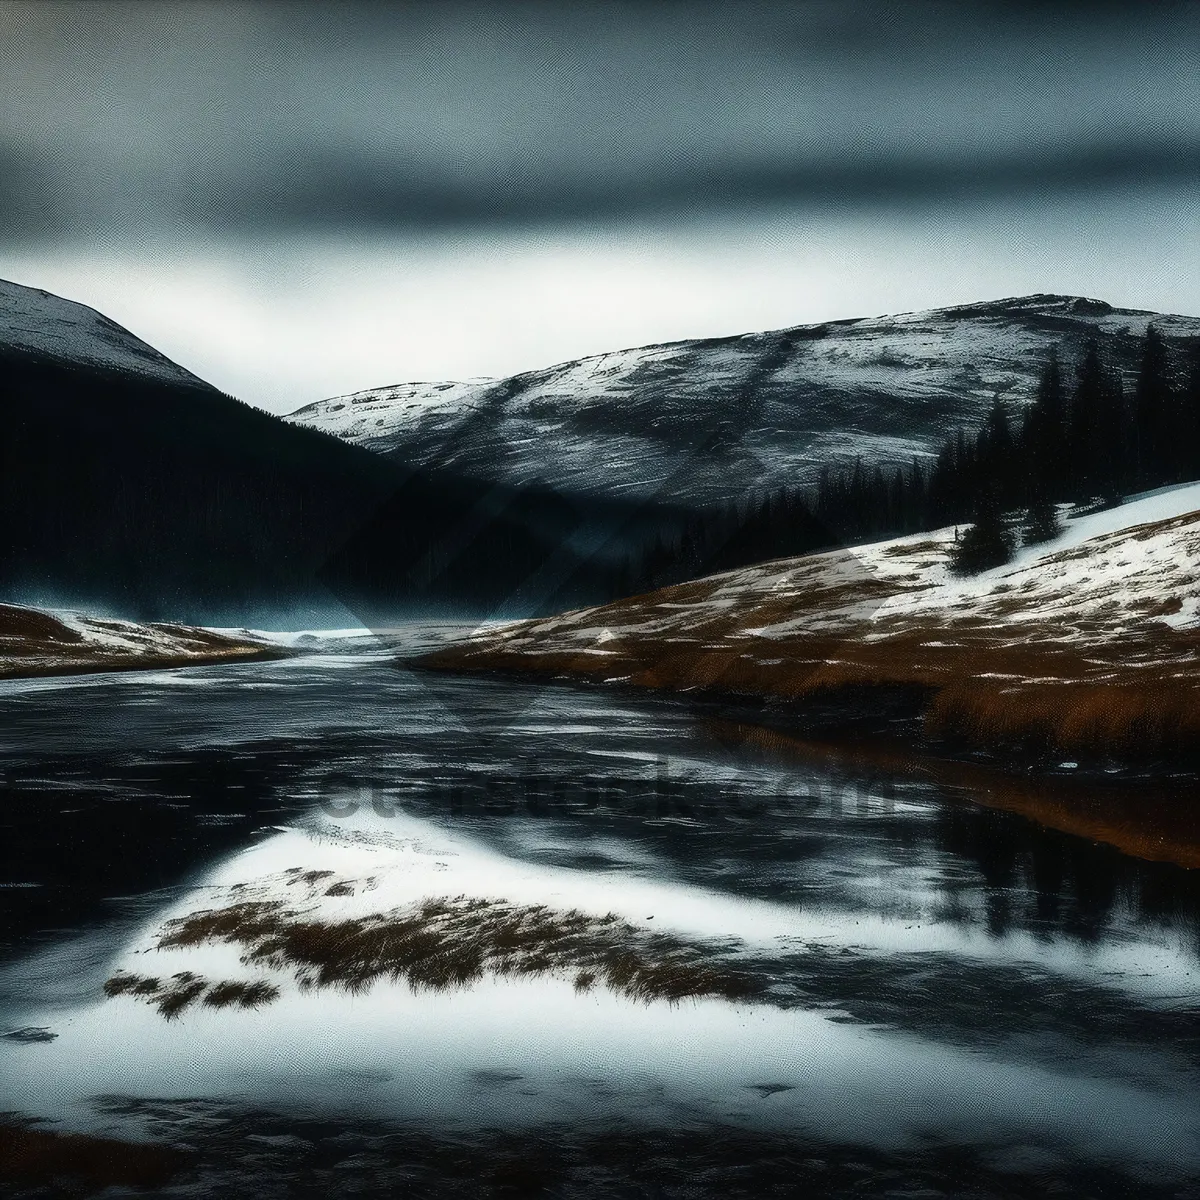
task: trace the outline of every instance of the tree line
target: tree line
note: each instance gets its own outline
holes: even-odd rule
[[[866,466],[860,461],[825,466],[815,487],[785,487],[696,514],[677,538],[661,537],[626,566],[622,582],[625,595],[704,574],[759,562],[956,525],[967,525],[953,550],[953,567],[967,574],[1008,561],[1019,539],[1028,545],[1049,540],[1059,532],[1058,505],[1110,505],[1129,493],[1200,478],[1200,341],[1181,355],[1173,353],[1158,330],[1150,324],[1143,339],[1136,378],[1130,391],[1121,372],[1105,362],[1097,340],[1090,341],[1072,371],[1065,371],[1055,351],[1044,364],[1032,402],[1016,413],[997,395],[984,422],[973,432],[960,428],[932,456],[916,457],[905,467]]]

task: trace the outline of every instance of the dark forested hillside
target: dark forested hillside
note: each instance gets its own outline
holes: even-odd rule
[[[283,601],[316,602],[315,573],[353,523],[365,519],[388,491],[390,472],[322,436],[297,437],[274,419],[207,388],[61,364],[12,354],[0,357],[0,506],[4,521],[3,582],[6,597],[106,604],[130,616],[218,619]]]
[[[677,539],[662,539],[631,566],[625,590],[630,593],[752,563],[963,523],[970,525],[955,556],[956,566],[969,573],[1005,562],[1019,539],[1029,545],[1052,540],[1059,528],[1057,505],[1107,506],[1132,493],[1200,479],[1200,338],[1169,345],[1152,323],[1140,341],[1137,371],[1128,394],[1119,367],[1107,360],[1096,339],[1085,343],[1076,362],[1063,364],[1053,345],[1040,364],[1034,397],[1029,405],[1013,411],[997,396],[983,421],[975,428],[959,428],[947,435],[932,462],[916,458],[906,467],[886,468],[861,462],[826,464],[815,487],[789,487],[751,495],[741,502],[696,512]]]
[[[570,538],[595,515],[581,512],[559,497],[505,490],[444,474],[417,473],[317,431],[292,426],[206,387],[42,360],[25,353],[0,354],[0,591],[5,599],[99,607],[136,618],[241,623],[281,616],[293,621],[355,616],[385,619],[388,613],[453,609],[486,613],[508,601],[534,611],[605,592],[604,568],[584,568]]]

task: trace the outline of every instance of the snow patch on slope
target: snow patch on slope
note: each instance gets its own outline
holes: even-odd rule
[[[460,382],[414,382],[333,397],[306,406],[286,417],[292,423],[312,425],[352,443],[376,449],[389,449],[405,428],[438,412],[445,416],[462,417],[474,409],[479,396],[496,383],[490,379],[473,379]]]
[[[866,639],[889,636],[902,629],[926,629],[952,636],[955,625],[993,627],[1005,637],[1095,643],[1157,623],[1178,629],[1200,627],[1200,485],[1199,481],[1136,497],[1110,510],[1067,518],[1063,535],[1046,544],[1020,549],[1009,564],[972,577],[955,576],[948,565],[956,534],[955,527],[734,570],[603,608],[579,610],[481,632],[471,640],[471,649],[502,648],[505,653],[587,652],[603,639],[606,654],[618,654],[625,637],[700,646],[725,642],[746,645],[749,657],[758,657],[753,643],[786,642],[812,634],[847,634]]]
[[[168,664],[182,666],[257,656],[271,651],[271,643],[248,632],[222,633],[210,629],[170,624],[142,624],[126,620],[89,616],[73,611],[44,611],[6,605],[0,607],[0,679],[127,669]]]
[[[943,618],[988,620],[1044,625],[1068,636],[1081,623],[1117,630],[1152,618],[1180,628],[1200,623],[1200,483],[1192,483],[1150,493],[1104,511],[1066,518],[1063,533],[1051,542],[1019,549],[1009,563],[974,576],[956,577],[948,567],[956,530],[949,528],[852,549],[842,565],[851,578],[860,568],[864,577],[895,582],[901,590],[873,606],[871,620]],[[713,600],[771,589],[786,592],[790,573],[786,569],[772,577],[760,567],[733,574]],[[814,627],[811,613],[755,630],[756,635],[774,637],[802,633]],[[837,624],[851,612],[832,609],[826,619]],[[822,556],[835,566],[838,555]],[[794,561],[811,566],[812,559]]]

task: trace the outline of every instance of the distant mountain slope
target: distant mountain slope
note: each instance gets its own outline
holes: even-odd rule
[[[745,336],[673,343],[603,354],[498,381],[400,385],[322,401],[293,412],[288,419],[413,463],[445,465],[484,477],[595,494],[638,496],[657,493],[687,503],[733,499],[756,487],[811,482],[825,464],[861,455],[866,462],[907,463],[914,454],[926,454],[958,425],[976,426],[997,394],[1019,406],[1031,399],[1041,368],[1055,347],[1068,369],[1094,335],[1110,364],[1132,374],[1140,342],[1151,319],[1170,342],[1200,337],[1200,319],[1117,309],[1099,301],[1048,294],[903,315],[842,321]]]

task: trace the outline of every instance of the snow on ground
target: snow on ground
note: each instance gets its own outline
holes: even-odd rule
[[[10,348],[31,355],[73,365],[83,364],[132,374],[170,384],[208,387],[201,380],[116,323],[93,309],[44,291],[0,280],[0,349]]]
[[[1145,616],[1145,605],[1180,601],[1177,611],[1159,613],[1157,619],[1180,628],[1200,623],[1200,482],[1158,490],[1097,513],[1065,518],[1062,535],[1047,543],[1019,548],[1009,563],[971,577],[954,576],[947,565],[956,532],[952,528],[851,549],[838,565],[852,578],[860,569],[866,578],[895,582],[900,592],[873,605],[872,618],[987,617],[1002,601],[1005,621],[1062,622],[1083,618],[1116,627],[1134,624]],[[742,573],[717,595],[723,596],[761,589],[766,580],[760,568]],[[811,627],[810,614],[755,631],[765,635],[799,632]],[[787,572],[781,572],[771,582],[776,591],[786,586]]]
[[[369,446],[393,433],[397,427],[417,421],[433,412],[446,409],[463,414],[471,410],[480,398],[496,381],[481,378],[458,382],[412,382],[329,398],[306,406],[289,415],[287,419],[298,424],[312,425],[352,443]]]
[[[1107,974],[1109,985],[1148,995],[1175,996],[1189,987],[1188,968],[1172,947],[1134,939],[1102,949],[1053,946],[1022,930],[999,937],[983,928],[935,918],[919,921],[855,908],[850,912],[754,899],[618,868],[583,870],[514,858],[469,835],[399,811],[382,818],[364,805],[340,818],[314,816],[232,856],[196,886],[158,912],[130,940],[115,969],[165,976],[187,969],[210,979],[247,976],[237,950],[227,945],[156,949],[165,923],[207,909],[248,902],[279,902],[306,919],[341,921],[408,909],[432,897],[479,898],[525,906],[543,905],[555,913],[576,910],[599,918],[611,913],[641,930],[737,948],[749,956],[786,954],[840,946],[871,953],[937,953],[1010,964],[1031,963],[1048,972],[1086,981]],[[909,897],[924,913],[936,912],[932,893]],[[288,977],[271,972],[271,981],[288,986]],[[310,884],[301,876],[319,872]]]
[[[277,1000],[258,1009],[216,1009],[197,1003],[169,1022],[137,996],[75,1000],[55,1011],[21,1013],[23,1023],[55,1029],[55,1040],[37,1045],[11,1044],[0,1058],[0,1087],[13,1106],[86,1126],[94,1095],[225,1097],[234,1078],[243,1103],[313,1113],[345,1111],[470,1128],[634,1119],[669,1124],[677,1118],[810,1133],[875,1146],[914,1145],[936,1112],[940,1127],[969,1142],[1044,1141],[1106,1157],[1167,1165],[1196,1158],[1197,1115],[1184,1082],[1170,1090],[1136,1079],[1104,1079],[1001,1045],[982,1052],[891,1028],[845,1022],[836,1010],[774,1007],[712,999],[643,1003],[598,989],[582,993],[560,977],[486,978],[452,992],[425,991],[383,978],[362,991],[300,986],[262,964],[243,963],[235,946],[156,950],[163,921],[207,907],[274,897],[306,915],[338,919],[410,904],[428,896],[479,896],[621,914],[644,929],[732,937],[803,952],[806,943],[858,953],[954,950],[998,962],[1033,962],[1046,971],[1160,998],[1188,994],[1183,959],[1147,942],[1064,950],[1026,935],[993,936],[937,920],[923,925],[744,899],[624,872],[582,871],[509,859],[468,836],[416,818],[368,818],[290,828],[239,852],[151,916],[111,961],[114,968],[152,977],[187,970],[211,979],[268,978],[281,986]]]
[[[222,633],[212,630],[172,624],[144,624],[112,618],[101,618],[65,610],[42,611],[0,604],[0,678],[62,674],[91,670],[116,670],[142,666],[189,665],[270,654],[271,643],[246,631]]]
[[[1160,490],[1100,512],[1065,518],[1063,534],[1049,543],[1020,548],[1009,563],[969,578],[950,575],[944,560],[932,562],[926,549],[908,556],[893,553],[900,545],[874,547],[862,560],[876,576],[907,575],[906,583],[917,584],[907,594],[882,602],[877,617],[925,615],[935,612],[986,616],[997,602],[1019,597],[1019,607],[1005,616],[1025,622],[1060,622],[1082,617],[1103,622],[1114,628],[1133,625],[1146,614],[1145,605],[1179,601],[1179,610],[1157,614],[1155,618],[1181,628],[1200,622],[1200,482]],[[934,536],[949,549],[953,539],[943,531]]]
[[[1156,622],[1179,629],[1200,626],[1200,483],[1190,483],[1139,496],[1105,511],[1065,518],[1063,534],[1047,544],[1019,549],[1010,563],[972,577],[955,577],[948,566],[956,530],[952,528],[740,569],[598,609],[585,609],[479,632],[470,642],[471,652],[496,647],[507,653],[566,651],[620,656],[624,638],[705,642],[727,638],[785,640],[809,634],[854,631],[860,637],[884,636],[904,627],[942,626],[949,622],[992,622],[998,627],[1039,627],[1039,635],[1091,641]]]
[[[246,627],[216,627],[213,632],[227,637],[251,639],[293,650],[320,652],[336,649],[349,648],[368,649],[378,636],[374,630],[361,626],[336,629],[323,629],[288,631],[253,629]]]

